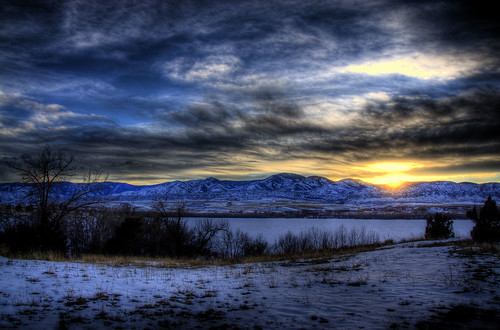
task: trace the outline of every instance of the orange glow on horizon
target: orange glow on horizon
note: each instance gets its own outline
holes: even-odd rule
[[[483,183],[488,182],[500,182],[500,173],[496,172],[460,173],[445,174],[441,172],[435,172],[431,169],[446,165],[440,163],[412,160],[391,162],[385,161],[361,164],[329,164],[315,159],[263,162],[256,161],[250,159],[245,167],[224,166],[202,170],[196,169],[188,169],[174,173],[177,175],[165,175],[161,172],[151,173],[150,177],[139,178],[133,175],[117,177],[110,177],[108,181],[125,182],[135,185],[151,185],[178,180],[185,181],[214,177],[221,180],[230,180],[234,181],[264,179],[274,174],[283,173],[293,173],[304,176],[319,176],[327,178],[333,181],[337,181],[350,178],[359,180],[371,184],[384,185],[391,189],[397,189],[406,182],[443,181]]]
[[[362,171],[371,173],[372,176],[367,175],[363,180],[369,183],[386,185],[392,188],[396,188],[405,182],[412,181],[420,181],[420,178],[407,173],[411,169],[423,167],[425,165],[413,162],[378,162],[356,168]]]
[[[397,189],[403,184],[407,182],[421,182],[444,181],[462,182],[467,181],[481,183],[497,181],[498,173],[470,173],[445,175],[441,174],[432,174],[432,171],[427,174],[412,174],[410,171],[414,169],[429,167],[436,167],[436,164],[430,163],[424,163],[412,162],[380,162],[366,165],[362,167],[355,167],[364,172],[364,177],[360,180],[373,184],[385,185],[393,189]]]

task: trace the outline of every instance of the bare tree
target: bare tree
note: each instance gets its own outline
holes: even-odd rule
[[[222,232],[228,230],[228,226],[227,222],[219,222],[208,219],[197,221],[196,224],[189,226],[184,218],[187,213],[185,202],[174,203],[171,207],[165,199],[158,199],[154,205],[156,216],[154,220],[156,225],[155,229],[157,233],[161,233],[160,241],[164,243],[168,251],[162,251],[177,257],[186,256],[211,256],[214,251],[214,242],[217,235]]]
[[[215,247],[215,239],[219,233],[223,232],[227,232],[229,229],[229,224],[225,221],[221,222],[215,221],[211,219],[205,219],[197,222],[193,229],[193,239],[191,243],[193,250],[200,254],[209,256],[214,253]]]
[[[168,248],[173,255],[178,256],[185,254],[186,247],[190,240],[191,233],[184,218],[186,213],[186,204],[181,202],[176,204],[175,206],[169,206],[166,200],[158,199],[153,206],[157,214],[157,221],[159,221],[160,231],[163,232],[163,239],[167,241]]]
[[[61,231],[63,219],[76,211],[99,202],[94,198],[87,198],[92,194],[102,189],[102,185],[108,178],[103,176],[101,171],[89,171],[84,174],[81,183],[70,185],[66,182],[78,175],[74,157],[65,153],[53,151],[49,146],[45,146],[39,154],[21,156],[17,161],[7,164],[15,172],[28,187],[27,201],[33,206],[35,225],[50,232]]]

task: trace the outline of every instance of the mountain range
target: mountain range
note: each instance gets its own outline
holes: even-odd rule
[[[359,180],[348,179],[333,181],[323,177],[315,176],[306,177],[288,173],[281,173],[261,180],[241,181],[220,180],[213,178],[198,180],[166,182],[162,184],[139,186],[124,183],[108,182],[103,183],[100,191],[88,197],[93,199],[104,195],[107,200],[120,202],[151,201],[161,198],[171,201],[187,200],[192,201],[264,201],[268,202],[277,200],[298,201],[310,201],[335,204],[364,205],[391,203],[482,203],[490,194],[495,200],[500,200],[500,183],[486,183],[482,184],[468,183],[457,183],[445,181],[429,182],[416,182],[406,183],[394,190],[386,186],[369,184]],[[18,183],[2,183],[0,187],[0,204],[17,204],[22,202],[29,190],[29,185]],[[78,183],[63,182],[53,191],[59,198],[63,199],[70,195],[72,191],[78,187]]]

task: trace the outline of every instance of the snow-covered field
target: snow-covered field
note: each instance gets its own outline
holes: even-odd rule
[[[412,328],[458,305],[474,306],[474,310],[487,310],[488,321],[474,321],[482,328],[496,328],[500,306],[500,266],[498,254],[470,253],[464,257],[451,246],[437,246],[424,242],[399,244],[364,253],[320,259],[191,268],[166,268],[159,264],[149,264],[118,266],[79,263],[0,259],[0,328],[9,327],[40,329],[65,328],[191,328],[195,327],[284,328]],[[467,328],[467,318],[460,323]],[[475,312],[476,319],[484,316]]]

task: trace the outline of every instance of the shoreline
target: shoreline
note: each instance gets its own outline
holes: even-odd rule
[[[435,213],[418,214],[410,213],[387,214],[377,213],[370,214],[348,213],[337,214],[317,215],[300,216],[300,214],[272,213],[215,213],[217,212],[209,213],[188,213],[184,217],[189,218],[261,218],[278,219],[282,218],[291,219],[295,218],[298,219],[342,219],[365,220],[369,219],[382,220],[424,220]],[[442,212],[445,214],[452,217],[453,220],[468,220],[468,218],[464,215]]]

